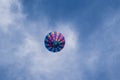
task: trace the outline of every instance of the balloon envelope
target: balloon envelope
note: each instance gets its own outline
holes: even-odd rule
[[[65,43],[65,39],[63,35],[64,34],[62,34],[58,32],[51,32],[48,34],[47,35],[45,38],[45,42],[44,40],[45,46],[48,50],[53,52],[57,52],[61,51],[64,47]]]

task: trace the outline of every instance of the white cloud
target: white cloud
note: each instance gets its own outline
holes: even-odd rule
[[[9,32],[9,30],[7,30],[13,26],[15,27],[13,28],[19,28],[20,24],[23,20],[20,20],[24,18],[24,15],[23,17],[21,6],[19,0],[0,0],[0,28],[5,32]]]
[[[41,74],[46,76],[46,78],[52,79],[56,74],[60,73],[64,74],[69,72],[69,75],[63,76],[66,78],[69,78],[70,72],[76,70],[75,66],[76,67],[78,66],[76,62],[76,57],[77,57],[76,53],[78,49],[77,46],[77,34],[74,29],[70,29],[70,27],[71,26],[62,24],[58,26],[57,26],[55,30],[60,32],[64,34],[66,42],[65,47],[63,50],[57,53],[53,53],[48,51],[45,47],[44,44],[44,38],[47,33],[46,32],[45,34],[46,30],[51,31],[51,30],[45,27],[42,29],[37,37],[41,37],[38,41],[37,38],[31,34],[27,33],[26,38],[24,40],[23,44],[21,44],[18,50],[18,52],[16,52],[16,54],[18,58],[22,64],[23,65],[25,65],[24,62],[26,62],[26,59],[30,61],[31,62],[26,65],[26,67],[29,69],[29,73],[33,75],[32,78],[33,76],[35,80],[39,80],[41,78],[40,75]],[[72,76],[71,76],[71,77],[75,78]],[[31,25],[33,26],[32,23]],[[34,26],[36,26],[35,24]],[[66,80],[68,79],[64,79]],[[80,72],[79,73],[80,75]]]
[[[63,77],[65,78],[61,80],[68,80],[72,79],[73,80],[77,80],[76,77],[79,77],[79,79],[84,80],[81,78],[86,77],[86,74],[82,73],[82,72],[86,71],[86,69],[90,71],[87,71],[93,75],[97,74],[98,66],[105,65],[108,70],[110,71],[109,65],[113,65],[114,59],[117,57],[118,53],[118,49],[115,50],[117,51],[113,51],[111,52],[107,51],[116,46],[118,48],[120,44],[120,38],[118,33],[117,35],[116,32],[119,33],[119,20],[120,22],[119,14],[115,14],[111,17],[113,18],[107,18],[105,22],[104,20],[103,22],[100,29],[96,30],[96,32],[92,34],[88,40],[86,40],[88,44],[83,43],[81,44],[79,39],[80,32],[76,32],[72,23],[68,23],[56,22],[56,27],[55,27],[51,29],[49,22],[47,18],[42,18],[41,21],[37,22],[25,22],[29,24],[21,24],[21,18],[23,22],[24,16],[24,14],[22,14],[22,8],[19,1],[17,0],[0,0],[0,28],[5,32],[9,32],[9,27],[10,29],[13,25],[15,29],[16,28],[20,27],[18,26],[25,25],[24,30],[23,30],[19,32],[25,36],[23,42],[19,47],[15,54],[14,61],[13,60],[7,60],[7,62],[6,63],[2,61],[0,62],[3,66],[2,62],[6,64],[15,64],[14,68],[15,66],[18,69],[22,70],[22,68],[25,68],[28,74],[30,74],[29,76],[25,75],[27,77],[29,77],[34,80],[38,80],[42,79],[42,75],[48,79],[51,80],[59,75],[59,77]],[[60,52],[55,54],[50,52],[45,48],[44,43],[44,39],[47,33],[51,32],[49,31],[58,31],[62,33],[65,37],[66,43],[64,49]],[[106,60],[102,55],[106,56],[104,52],[106,48],[106,53],[111,53],[112,55],[106,57]],[[85,45],[88,49],[81,50],[80,46]],[[102,64],[102,60],[105,61],[106,64]],[[107,75],[114,75],[114,73],[110,72],[110,74]],[[115,79],[113,78],[117,76],[114,76],[110,79]],[[24,78],[18,77],[19,79],[23,79]],[[28,30],[28,27],[25,26],[30,26]],[[115,58],[112,57],[114,56]],[[113,61],[112,63],[110,62]],[[113,68],[112,71],[114,70]]]

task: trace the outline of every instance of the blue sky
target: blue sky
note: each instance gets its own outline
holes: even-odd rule
[[[0,0],[0,80],[119,80],[120,78],[120,50],[120,35],[119,37],[120,31],[120,0],[92,0],[94,1],[86,0],[28,0],[30,1],[22,0]],[[61,52],[54,54],[50,52],[45,48],[44,43],[45,35],[52,31],[58,31],[64,34],[66,41],[65,47]]]

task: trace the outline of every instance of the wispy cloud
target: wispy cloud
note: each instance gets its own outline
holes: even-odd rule
[[[13,25],[15,29],[18,28],[19,28],[20,24],[22,21],[21,19],[25,18],[24,17],[22,13],[21,5],[20,4],[19,0],[0,0],[0,27],[4,32],[8,32],[9,30],[8,29],[13,27]]]
[[[30,35],[32,34],[27,34],[25,39],[24,40],[23,44],[21,44],[18,50],[18,52],[16,52],[16,54],[20,60],[21,61],[22,61],[21,63],[27,62],[24,60],[28,59],[30,63],[29,62],[26,66],[29,70],[29,72],[35,79],[36,80],[42,79],[42,76],[40,75],[46,76],[47,79],[53,79],[56,75],[56,78],[59,74],[63,74],[67,73],[69,75],[65,75],[64,78],[68,78],[68,77],[71,73],[70,72],[74,70],[78,65],[76,63],[76,56],[77,56],[75,52],[77,52],[78,48],[76,47],[77,45],[77,36],[78,34],[73,30],[75,29],[70,29],[70,25],[68,24],[64,24],[60,23],[62,24],[58,24],[54,30],[61,32],[64,34],[66,42],[65,47],[61,52],[55,53],[50,52],[45,48],[44,43],[44,38],[46,34],[46,33],[44,35],[44,37],[42,37],[44,32],[46,32],[47,31],[45,30],[51,31],[53,30],[49,30],[44,27],[42,31],[40,31],[39,36],[36,37],[41,37],[38,41],[35,37],[35,36]],[[73,65],[71,67],[71,64],[75,64]],[[53,76],[53,77],[51,76],[52,74]],[[72,24],[71,26],[73,26]],[[72,75],[71,77],[73,77]],[[66,80],[68,79],[64,79]],[[74,35],[75,34],[77,35]]]
[[[119,39],[120,41],[119,33],[120,35],[120,30],[119,25],[120,27],[119,21],[120,23],[119,11],[113,13],[111,14],[107,14],[109,13],[105,14],[108,16],[104,17],[103,21],[101,25],[99,25],[100,27],[93,33],[92,33],[88,39],[88,40],[85,41],[83,47],[85,44],[84,50],[81,51],[85,54],[81,55],[83,59],[84,66],[83,71],[85,74],[84,73],[85,80],[87,80],[87,77],[90,77],[92,79],[106,79],[115,80],[113,79],[119,80],[119,78],[118,74],[119,74],[117,70],[118,70],[117,66],[120,66],[119,63],[120,63],[118,58],[116,57],[119,56],[120,56],[119,51],[120,53],[119,47],[120,49],[120,43]],[[104,75],[100,77],[101,74],[105,74]],[[85,73],[88,72],[89,76]],[[89,71],[86,71],[87,70]]]
[[[119,73],[120,75],[119,67],[120,67],[119,63],[120,49],[119,51],[120,45],[120,36],[119,38],[120,31],[120,27],[119,29],[120,24],[120,20],[119,11],[113,12],[112,11],[112,16],[110,12],[109,12],[102,18],[101,25],[97,25],[98,29],[97,27],[94,32],[90,34],[88,38],[85,38],[88,40],[81,41],[80,32],[77,32],[79,27],[76,27],[70,20],[66,22],[54,21],[54,25],[50,23],[50,19],[45,15],[41,17],[38,21],[26,20],[28,19],[24,16],[28,14],[23,14],[22,11],[23,7],[19,1],[17,0],[1,0],[0,3],[0,27],[1,31],[5,32],[9,32],[12,28],[18,29],[16,31],[9,35],[3,35],[7,37],[0,36],[0,44],[1,42],[0,48],[2,47],[5,49],[0,49],[1,54],[0,55],[0,70],[4,67],[5,67],[6,71],[5,75],[10,76],[5,78],[7,80],[6,78],[20,80],[55,80],[53,79],[62,80],[89,80],[87,79],[96,80],[103,79],[110,80],[119,80]],[[50,52],[45,48],[44,43],[44,39],[47,34],[48,33],[52,31],[58,31],[62,33],[65,37],[66,43],[64,49],[60,52],[54,54],[54,53]],[[7,51],[8,47],[10,50]],[[9,40],[11,41],[6,41]]]

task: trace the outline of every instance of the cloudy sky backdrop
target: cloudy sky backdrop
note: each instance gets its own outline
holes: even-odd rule
[[[0,0],[0,80],[120,80],[120,0],[63,0]],[[45,48],[44,43],[44,39],[47,34],[52,31],[56,31],[60,32],[64,34],[66,40],[66,44],[64,48],[60,53],[54,54],[50,52]]]

